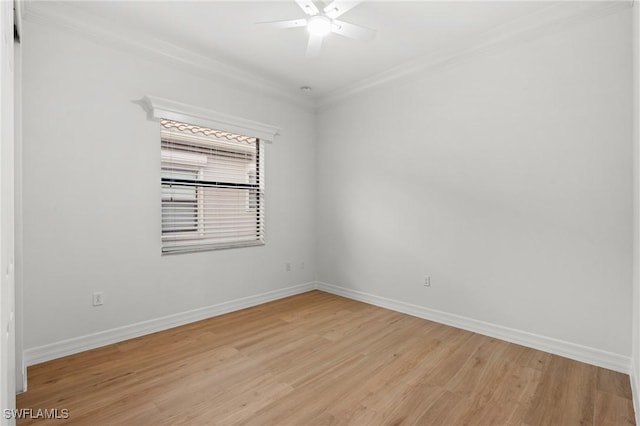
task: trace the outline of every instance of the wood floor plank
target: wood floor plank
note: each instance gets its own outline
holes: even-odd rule
[[[467,404],[466,397],[445,390],[442,394],[426,411],[417,421],[417,425],[454,425],[461,424],[461,407]]]
[[[596,397],[594,419],[594,425],[605,426],[625,426],[635,424],[634,417],[634,412],[631,405],[628,404],[628,399],[620,396],[604,392],[597,392]]]
[[[525,419],[526,423],[531,425],[546,424],[573,424],[582,425],[593,424],[595,405],[596,381],[598,368],[587,364],[581,363],[557,356],[552,356],[549,363],[543,371],[543,375],[530,409]]]
[[[514,344],[317,291],[313,291],[33,366],[28,369],[28,392],[17,396],[18,408],[69,409],[69,420],[19,419],[18,425],[229,425],[364,425],[634,425],[634,415],[628,376]]]
[[[597,387],[598,391],[606,392],[627,399],[631,399],[632,397],[630,383],[627,375],[607,369],[598,369],[597,378]]]

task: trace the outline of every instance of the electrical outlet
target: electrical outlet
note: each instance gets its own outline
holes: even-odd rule
[[[92,296],[92,302],[93,306],[99,306],[103,305],[104,302],[103,297],[103,293],[101,292],[94,292]]]
[[[424,276],[424,281],[423,285],[426,287],[430,287],[431,285],[431,280],[430,276]]]
[[[286,273],[287,272],[291,272],[292,268],[291,262],[290,264],[289,262],[285,264]]]
[[[300,262],[300,268],[301,270],[305,269],[305,262]]]

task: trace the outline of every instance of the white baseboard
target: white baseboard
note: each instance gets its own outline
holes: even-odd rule
[[[630,376],[630,380],[632,393],[632,397],[633,401],[636,425],[640,425],[640,378],[638,375],[640,371],[636,371],[635,367],[636,363],[632,363]]]
[[[584,362],[630,375],[636,409],[636,413],[640,412],[639,378],[632,370],[631,359],[625,356],[515,329],[379,296],[321,282],[310,282],[286,288],[238,299],[138,323],[28,349],[24,351],[24,362],[28,366],[103,346],[231,312],[316,289],[414,316],[474,332]]]
[[[313,290],[317,287],[315,282],[311,282],[238,299],[163,317],[74,338],[24,350],[24,363],[29,366],[54,359],[107,345],[197,321],[258,305],[264,303]]]
[[[543,351],[627,374],[631,374],[631,361],[629,357],[548,337],[506,327],[482,321],[400,301],[386,298],[322,282],[317,282],[317,289],[327,292],[425,319],[463,329]],[[634,396],[639,394],[634,388]]]

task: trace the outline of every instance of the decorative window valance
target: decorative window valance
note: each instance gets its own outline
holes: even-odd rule
[[[207,109],[193,106],[153,96],[145,96],[140,102],[147,112],[149,119],[160,121],[160,120],[173,121],[181,123],[188,123],[195,128],[200,126],[208,130],[217,131],[213,129],[225,129],[223,133],[243,135],[260,139],[263,142],[272,142],[279,131],[278,127],[238,117],[231,116]]]

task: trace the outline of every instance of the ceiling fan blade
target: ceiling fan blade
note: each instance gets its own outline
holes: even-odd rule
[[[330,18],[330,19],[334,19],[340,16],[360,3],[363,0],[355,1],[351,1],[335,0],[326,7],[324,9],[324,14]]]
[[[318,55],[319,53],[322,42],[323,37],[322,36],[314,35],[310,35],[309,38],[306,54],[307,57],[313,57]]]
[[[319,10],[313,2],[314,1],[308,0],[296,0],[296,2],[301,9],[308,15],[313,16],[318,14]]]
[[[333,22],[332,32],[342,36],[360,40],[370,40],[375,37],[376,32],[375,30],[360,26],[341,21],[335,20]]]
[[[268,22],[260,22],[255,25],[259,25],[272,28],[278,28],[282,29],[291,28],[302,27],[306,26],[307,22],[305,19],[297,19],[293,20],[276,21]]]

